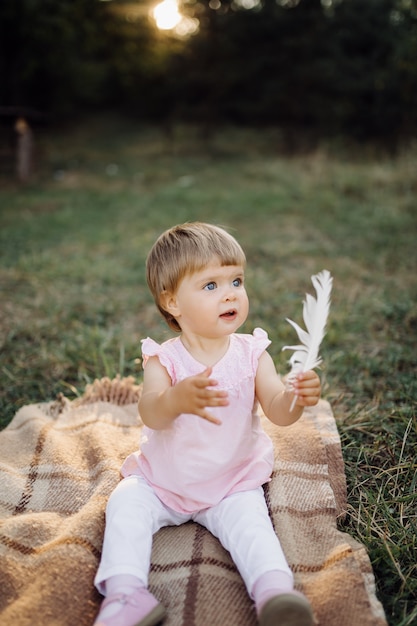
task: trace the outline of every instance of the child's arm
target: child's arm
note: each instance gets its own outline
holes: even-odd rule
[[[149,357],[144,370],[143,391],[138,405],[141,418],[145,425],[156,430],[168,428],[177,417],[183,413],[194,414],[215,424],[221,424],[219,420],[215,418],[207,411],[206,407],[224,406],[228,405],[227,392],[221,390],[211,389],[217,385],[217,381],[210,378],[212,368],[208,368],[199,375],[189,377],[173,386],[166,369],[161,364],[157,357]]]
[[[319,400],[321,392],[320,380],[316,373],[311,370],[298,375],[294,382],[294,392],[286,390],[286,389],[276,371],[275,366],[271,357],[266,351],[261,356],[259,360],[255,383],[256,389],[256,395],[266,416],[276,425],[285,426],[292,424],[299,419],[305,406],[313,406],[317,404]],[[295,394],[297,398],[294,408],[290,412],[290,408]]]

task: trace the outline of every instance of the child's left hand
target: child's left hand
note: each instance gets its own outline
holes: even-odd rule
[[[301,407],[308,406],[313,406],[317,404],[321,395],[321,382],[316,372],[312,370],[308,370],[310,371],[298,373],[291,382],[291,390],[296,397],[296,405]]]

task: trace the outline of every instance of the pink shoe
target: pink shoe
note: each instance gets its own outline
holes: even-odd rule
[[[119,593],[115,593],[106,597],[101,606],[100,611],[93,626],[154,626],[160,623],[166,616],[165,609],[146,588],[138,588],[132,594]],[[105,616],[105,609],[111,604],[119,603],[119,609],[117,610],[108,617]]]
[[[314,626],[314,619],[312,609],[307,599],[302,594],[296,593],[286,593],[274,596],[266,602],[260,613],[259,622],[260,626]]]

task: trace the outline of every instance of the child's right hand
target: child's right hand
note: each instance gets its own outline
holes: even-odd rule
[[[175,402],[179,413],[186,413],[196,415],[216,425],[220,425],[221,421],[214,417],[206,408],[211,407],[227,406],[229,404],[227,391],[212,389],[218,384],[216,380],[210,378],[213,369],[209,367],[200,374],[189,377],[179,382],[172,389],[172,398]]]

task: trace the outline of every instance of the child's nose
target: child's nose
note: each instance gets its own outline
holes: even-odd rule
[[[225,293],[225,300],[228,301],[234,301],[236,297],[236,296],[235,292],[231,289],[227,289]]]

